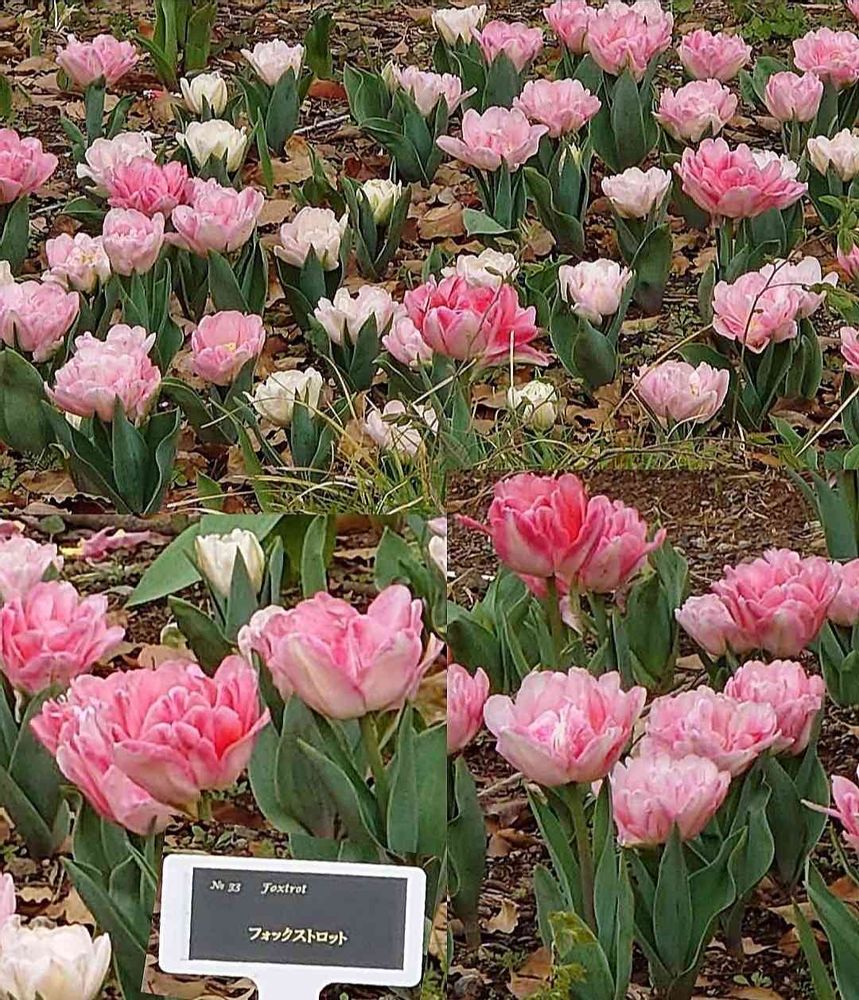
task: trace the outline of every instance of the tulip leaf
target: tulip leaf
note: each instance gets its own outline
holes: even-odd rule
[[[305,533],[301,551],[300,569],[302,592],[306,599],[317,593],[327,591],[327,544],[330,528],[330,523],[328,515],[316,515],[310,523]]]
[[[596,937],[580,915],[573,910],[548,914],[548,918],[556,964],[562,966],[572,966],[577,968],[577,975],[569,984],[569,997],[573,1000],[614,1000],[615,994],[614,984],[605,953]]]
[[[237,311],[243,313],[251,312],[241,290],[233,268],[220,253],[210,250],[208,254],[208,278],[210,294],[215,309],[221,311]]]
[[[660,864],[654,899],[653,918],[655,941],[661,960],[669,971],[679,974],[686,970],[690,944],[694,946],[697,942],[690,942],[693,912],[693,903],[690,894],[689,875],[678,830],[675,826],[664,848]]]
[[[451,903],[454,914],[465,922],[466,927],[476,928],[481,891],[486,864],[486,827],[483,811],[477,795],[477,788],[464,757],[459,756],[453,767],[453,798],[455,810],[447,828],[447,844],[452,872]],[[559,889],[556,898],[561,898],[560,910],[564,907],[562,897]],[[535,872],[535,890],[537,876]]]
[[[50,423],[43,409],[42,402],[45,398],[44,380],[34,366],[14,350],[8,348],[0,351],[0,438],[15,451],[32,454],[42,454],[54,438]]]
[[[794,902],[793,907],[793,920],[808,966],[814,988],[816,1000],[837,1000],[836,994],[832,985],[827,967],[822,958],[817,940],[809,922],[799,905]]]
[[[29,198],[25,196],[16,199],[7,212],[0,236],[0,261],[8,261],[13,272],[17,273],[26,258],[29,240]]]
[[[394,757],[388,768],[390,791],[387,804],[387,816],[386,821],[387,843],[390,850],[401,855],[417,854],[419,841],[419,797],[415,753],[415,736],[413,726],[413,709],[409,704],[402,714]]]
[[[220,664],[232,652],[233,647],[214,621],[194,604],[171,595],[168,599],[169,608],[181,632],[204,671],[211,677]]]
[[[446,828],[447,790],[446,767],[446,728],[440,724],[415,734],[414,747],[416,784],[419,791],[418,800],[418,839],[417,854],[427,857],[444,855],[446,846]]]
[[[843,902],[835,897],[826,886],[817,868],[811,864],[809,868],[807,884],[809,898],[823,926],[832,949],[832,960],[837,984],[844,998],[852,995],[859,980],[859,920]]]

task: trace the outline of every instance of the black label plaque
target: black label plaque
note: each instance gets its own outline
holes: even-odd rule
[[[404,967],[407,879],[384,877],[218,868],[193,870],[189,960],[235,962],[399,970]]]

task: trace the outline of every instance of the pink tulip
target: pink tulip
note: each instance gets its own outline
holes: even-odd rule
[[[454,112],[468,95],[463,93],[462,82],[458,76],[421,71],[416,65],[403,68],[395,67],[394,71],[396,83],[412,97],[421,114],[426,118],[434,111],[440,100],[444,100],[450,113]]]
[[[512,360],[536,364],[547,364],[547,357],[530,345],[539,336],[535,307],[521,308],[516,290],[507,283],[496,289],[473,285],[461,277],[449,277],[438,281],[433,278],[418,288],[406,293],[404,301],[406,311],[427,346],[440,354],[460,360],[477,359],[481,366],[504,365]]]
[[[859,245],[854,245],[846,252],[842,251],[840,244],[837,248],[837,261],[839,265],[845,272],[848,278],[855,283],[859,277]]]
[[[113,208],[107,214],[103,222],[102,241],[113,271],[124,276],[148,273],[156,263],[164,243],[165,220],[163,215],[157,212],[152,218],[134,209]]]
[[[402,585],[393,585],[380,592],[363,615],[346,601],[322,592],[277,615],[268,614],[262,630],[271,634],[261,637],[255,614],[249,623],[250,637],[241,631],[238,643],[259,650],[268,645],[270,654],[265,660],[276,686],[285,699],[293,693],[318,713],[332,719],[355,719],[376,711],[396,711],[416,695],[421,679],[440,651],[441,643],[434,637],[423,643],[423,605]]]
[[[692,754],[677,758],[664,754],[648,754],[633,758],[615,766],[610,775],[613,813],[618,832],[618,842],[625,847],[649,847],[666,843],[676,825],[682,841],[693,840],[705,829],[724,801],[731,783],[731,774],[719,769],[710,759]]]
[[[280,230],[281,245],[275,247],[275,255],[282,259],[289,265],[301,269],[312,251],[325,272],[335,270],[340,266],[341,247],[348,225],[348,215],[344,214],[339,220],[331,209],[305,206],[296,215],[293,221],[285,223]]]
[[[672,184],[672,173],[654,166],[645,171],[637,167],[630,167],[619,174],[603,178],[601,184],[602,190],[611,203],[613,210],[622,218],[644,219],[661,206]]]
[[[626,288],[632,277],[632,272],[615,261],[602,258],[595,261],[583,261],[576,265],[563,265],[558,271],[558,283],[562,299],[570,305],[574,313],[596,324],[600,324],[604,318],[614,315],[618,310]]]
[[[842,835],[846,844],[855,851],[859,851],[859,787],[853,782],[841,776],[833,776],[832,781],[832,788],[834,804],[834,808],[821,810],[839,821],[843,827]]]
[[[855,376],[859,376],[859,330],[852,327],[846,326],[841,328],[840,332],[841,344],[841,353],[845,363],[845,368],[848,373]]]
[[[523,112],[516,108],[491,107],[481,114],[473,109],[466,110],[462,122],[462,139],[442,135],[437,141],[440,148],[457,159],[480,170],[494,172],[504,166],[513,173],[537,153],[541,137],[549,131],[545,125],[531,125]]]
[[[73,35],[69,36],[66,47],[58,51],[56,61],[74,84],[82,90],[103,78],[107,86],[113,86],[136,65],[139,55],[136,48],[131,42],[119,40],[108,34],[100,34],[89,42],[80,42]]]
[[[575,55],[583,55],[587,50],[587,34],[593,10],[585,0],[556,0],[551,6],[543,10],[544,16],[551,29],[567,50]]]
[[[531,28],[523,22],[506,23],[497,19],[485,24],[481,30],[474,29],[474,37],[480,47],[487,64],[491,64],[502,54],[508,58],[518,72],[522,73],[540,53],[544,45],[542,30],[538,28]]]
[[[0,601],[8,601],[16,597],[21,597],[43,579],[48,569],[52,567],[59,572],[63,566],[63,558],[59,555],[55,544],[41,544],[20,534],[16,534],[5,538],[0,538]]]
[[[148,335],[144,327],[112,326],[103,342],[88,333],[76,339],[72,357],[55,373],[55,385],[47,394],[57,406],[66,412],[83,417],[97,416],[105,422],[112,422],[116,401],[120,402],[128,420],[141,421],[148,412],[160,388],[161,375],[148,356],[155,341],[155,334]]]
[[[110,178],[120,164],[127,164],[139,158],[154,161],[156,156],[150,135],[144,132],[123,132],[110,139],[101,138],[94,141],[85,152],[83,163],[78,164],[77,173],[80,178],[91,180],[96,193],[106,195]]]
[[[152,531],[128,532],[120,528],[116,529],[104,528],[81,541],[80,546],[81,558],[90,563],[95,563],[103,560],[115,551],[132,550],[144,544],[155,544],[158,536]]]
[[[749,660],[728,681],[724,690],[726,695],[738,701],[769,704],[775,712],[778,721],[779,737],[773,745],[774,753],[786,752],[795,757],[808,747],[815,721],[824,703],[826,690],[823,678],[817,675],[809,676],[800,663],[788,660],[776,660],[769,663]]]
[[[73,678],[92,669],[96,662],[113,651],[124,636],[124,628],[107,626],[107,598],[103,595],[91,595],[83,599],[69,582],[52,581],[34,584],[22,596],[13,598],[0,607],[0,668],[14,688],[31,695],[55,684],[68,685]]]
[[[807,185],[797,181],[798,167],[788,159],[767,151],[753,151],[744,143],[732,150],[723,139],[704,139],[697,149],[686,148],[679,164],[674,167],[682,181],[683,191],[693,199],[698,206],[716,218],[751,218],[773,209],[784,209],[792,205],[806,193]]]
[[[628,692],[622,691],[620,675],[614,671],[596,678],[582,668],[572,668],[568,673],[539,671],[527,675],[514,699],[503,695],[494,695],[487,700],[484,713],[487,728],[497,737],[497,751],[528,779],[548,787],[556,787],[572,783],[590,783],[604,778],[616,763],[629,741],[646,699],[646,689],[636,686]]]
[[[624,590],[645,564],[650,553],[661,547],[667,537],[664,529],[657,530],[652,541],[648,541],[648,526],[636,509],[603,496],[596,496],[589,500],[585,532],[589,533],[590,525],[600,525],[596,541],[576,575],[576,589],[591,593],[605,594]]]
[[[597,544],[603,529],[603,523],[595,517],[588,518],[589,500],[584,486],[576,476],[568,473],[557,478],[524,473],[509,478],[495,484],[493,500],[489,508],[485,525],[466,518],[464,523],[489,535],[499,559],[514,572],[523,577],[541,579],[561,578],[569,581],[575,577]]]
[[[252,188],[244,188],[241,192],[222,186],[215,180],[192,179],[186,190],[186,203],[174,208],[171,218],[177,235],[170,241],[204,258],[210,250],[228,254],[243,247],[252,236],[265,200],[262,193]]]
[[[750,60],[752,55],[752,49],[740,36],[721,33],[714,34],[704,29],[697,29],[684,36],[678,46],[678,51],[681,63],[691,78],[699,80],[713,79],[726,83],[733,79]]]
[[[41,142],[34,138],[22,138],[13,129],[0,129],[0,204],[8,204],[31,194],[43,185],[54,173],[58,165],[58,159],[55,155],[44,152]]]
[[[859,0],[846,0],[846,5],[850,13],[859,21]]]
[[[859,558],[846,563],[833,562],[831,566],[833,573],[840,584],[837,594],[829,607],[827,616],[830,621],[845,628],[852,628],[859,620]]]
[[[687,423],[707,423],[718,413],[724,403],[730,384],[730,370],[715,368],[703,362],[695,366],[683,361],[667,361],[660,364],[640,369],[635,386],[635,393],[665,428]]]
[[[674,16],[662,10],[659,0],[639,0],[631,5],[615,0],[611,1],[592,14],[588,28],[587,37],[588,51],[599,67],[611,75],[620,76],[627,68],[637,82],[642,79],[651,61],[671,46]]]
[[[838,579],[827,560],[815,557],[803,559],[795,552],[787,550],[768,550],[763,557],[725,569],[722,578],[711,586],[711,594],[703,597],[691,598],[676,613],[676,618],[683,628],[712,655],[719,656],[729,649],[736,653],[763,650],[777,657],[795,657],[819,634],[839,587]]]
[[[112,207],[134,209],[150,217],[159,213],[167,217],[177,205],[184,203],[188,176],[187,167],[179,162],[170,162],[162,166],[145,157],[136,157],[130,161],[117,163],[104,178],[109,202]]]
[[[582,85],[580,81],[564,79],[558,80],[539,79],[526,82],[520,96],[515,99],[513,106],[523,112],[530,121],[547,126],[550,137],[557,138],[577,132],[600,110],[601,101]]]
[[[859,37],[848,31],[836,31],[827,27],[822,27],[808,33],[793,42],[794,62],[798,69],[813,73],[839,90],[852,86],[859,81]]]
[[[483,669],[478,669],[472,674],[459,664],[450,664],[447,669],[447,745],[449,753],[454,753],[463,749],[474,739],[483,722],[484,707],[489,695],[490,685],[489,678]]]
[[[191,339],[194,372],[206,381],[216,385],[226,386],[233,383],[247,363],[259,356],[265,341],[265,331],[261,317],[257,315],[246,315],[236,311],[222,311],[203,318],[193,333]]]
[[[46,253],[49,269],[46,280],[56,281],[65,289],[92,293],[109,279],[111,271],[110,262],[100,237],[93,238],[81,232],[74,236],[64,233],[57,237],[46,241]]]
[[[13,879],[9,873],[0,875],[0,929],[16,912],[16,904],[15,887]]]
[[[667,133],[675,139],[689,143],[697,143],[706,135],[716,136],[737,112],[738,99],[727,87],[715,80],[701,80],[688,83],[676,90],[666,89],[661,93],[658,108],[655,116]]]
[[[769,703],[741,702],[702,685],[696,689],[658,698],[652,703],[639,751],[642,756],[664,753],[678,761],[691,753],[709,759],[720,769],[736,777],[746,771],[757,757],[774,745],[779,739],[778,717]]]
[[[769,113],[780,122],[811,122],[818,113],[824,92],[824,82],[813,73],[805,73],[801,76],[788,71],[774,73],[769,79],[765,91],[764,100]]]
[[[79,295],[74,292],[68,292],[57,283],[27,280],[18,283],[0,284],[0,339],[10,347],[16,347],[32,355],[34,362],[43,362],[52,356],[63,342],[65,336],[77,319],[80,306]]]
[[[823,277],[820,260],[812,256],[808,256],[793,264],[784,260],[776,259],[761,268],[760,273],[770,283],[771,287],[785,287],[797,290],[799,297],[798,317],[809,318],[821,307],[826,297],[825,291],[814,291],[822,286],[837,286],[839,276],[833,271]]]
[[[398,306],[395,310],[395,314],[389,332],[382,337],[382,344],[391,356],[400,363],[411,368],[418,368],[425,363],[431,363],[433,356],[433,350],[423,339],[418,329],[403,307]]]
[[[755,354],[761,353],[771,344],[795,338],[798,333],[798,321],[804,298],[801,288],[774,283],[772,276],[760,271],[746,273],[732,283],[720,282],[715,286],[713,304],[714,311],[713,330],[722,337],[736,341]]]

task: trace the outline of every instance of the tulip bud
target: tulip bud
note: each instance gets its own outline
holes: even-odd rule
[[[197,166],[202,167],[211,159],[226,159],[227,171],[234,171],[241,165],[249,139],[245,128],[238,129],[228,122],[218,119],[213,119],[206,122],[191,122],[185,132],[177,134],[177,141],[188,150]]]
[[[558,397],[554,386],[545,381],[533,380],[522,386],[510,386],[506,394],[507,408],[512,412],[516,412],[525,426],[538,430],[548,431],[554,424],[557,418],[556,404]]]
[[[383,68],[380,74],[389,92],[393,95],[400,88],[400,84],[397,66],[393,60],[389,60]]]
[[[228,91],[226,82],[219,72],[202,73],[190,79],[182,77],[180,84],[182,95],[187,109],[195,114],[203,113],[204,101],[215,115],[222,114],[228,102]]]
[[[199,571],[216,593],[225,598],[230,595],[234,566],[237,555],[241,553],[253,590],[258,593],[261,589],[265,567],[265,557],[261,546],[257,538],[252,532],[236,528],[230,534],[201,536],[195,539],[195,551],[197,567]]]
[[[471,5],[465,8],[446,8],[435,11],[432,16],[432,24],[441,39],[448,45],[454,45],[459,42],[467,44],[472,41],[473,31],[481,25],[487,13],[487,5]]]
[[[361,188],[373,213],[373,217],[377,226],[388,222],[394,209],[402,194],[402,183],[384,179],[372,179],[365,182]]]
[[[78,925],[55,927],[22,925],[20,918],[14,916],[0,928],[0,995],[16,999],[38,997],[42,1000],[92,1000],[101,995],[101,988],[111,962],[111,942],[107,934],[93,940],[85,927]]]
[[[260,415],[278,427],[288,427],[292,421],[295,400],[301,400],[312,410],[317,409],[323,386],[323,376],[315,369],[311,367],[304,371],[294,370],[274,372],[269,378],[258,384],[252,398],[252,404]]]

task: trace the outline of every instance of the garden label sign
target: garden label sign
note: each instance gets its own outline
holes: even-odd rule
[[[315,1000],[323,988],[334,983],[389,986],[414,986],[421,980],[426,876],[419,868],[364,864],[235,858],[176,854],[164,862],[160,932],[159,965],[167,973],[251,979],[258,988],[260,1000]]]

